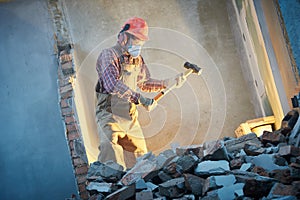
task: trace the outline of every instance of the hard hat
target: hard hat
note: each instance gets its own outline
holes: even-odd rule
[[[148,36],[148,26],[145,20],[142,19],[137,17],[133,17],[129,19],[128,19],[123,26],[121,32],[126,32],[131,34],[141,40],[145,41],[149,39]]]

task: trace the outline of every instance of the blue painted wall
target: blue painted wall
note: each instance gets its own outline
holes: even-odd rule
[[[300,75],[300,24],[300,0],[279,0],[280,9],[283,17],[286,28],[290,42],[293,54],[295,59],[299,74]]]
[[[0,153],[0,200],[24,199],[28,200],[37,199],[59,200],[71,197],[72,193],[77,194],[76,186],[67,144],[64,133],[64,128],[59,109],[57,82],[57,63],[55,59],[52,23],[47,8],[46,0],[23,0],[0,3],[0,122],[1,126]]]

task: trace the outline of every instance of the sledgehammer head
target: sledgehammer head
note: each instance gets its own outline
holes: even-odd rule
[[[194,64],[188,63],[190,62],[186,62],[185,61],[184,66],[186,69],[190,69],[194,71],[192,72],[195,73],[198,75],[200,75],[202,71],[202,68],[201,68]]]

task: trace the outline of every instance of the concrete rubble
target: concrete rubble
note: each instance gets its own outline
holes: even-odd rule
[[[136,165],[130,169],[125,170],[118,164],[111,162],[104,163],[96,162],[91,164],[88,172],[87,179],[86,188],[89,192],[91,200],[112,199],[163,200],[171,199],[186,200],[197,200],[214,199],[218,200],[239,199],[260,199],[264,200],[279,199],[300,199],[300,147],[296,145],[298,143],[290,140],[298,140],[300,131],[294,130],[299,115],[292,111],[283,119],[281,128],[273,132],[269,132],[265,131],[262,136],[258,137],[254,133],[250,133],[239,138],[224,138],[223,140],[209,141],[203,144],[179,147],[173,150],[166,150],[155,157],[151,152],[137,159]],[[297,115],[297,120],[293,116]],[[292,113],[293,117],[289,117]]]

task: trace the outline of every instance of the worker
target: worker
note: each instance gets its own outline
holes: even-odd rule
[[[185,82],[185,78],[180,74],[173,78],[164,80],[160,80],[152,79],[149,70],[146,65],[142,56],[140,55],[142,47],[148,39],[148,27],[146,22],[142,18],[134,17],[126,21],[118,35],[118,40],[115,46],[104,50],[100,54],[97,60],[96,68],[98,75],[98,81],[96,87],[96,95],[97,99],[96,108],[96,119],[100,140],[98,160],[103,163],[110,160],[116,162],[125,168],[130,168],[136,163],[136,158],[144,154],[148,151],[141,127],[137,119],[138,117],[137,106],[141,105],[148,111],[152,110],[156,107],[157,103],[154,99],[148,98],[138,92],[137,88],[144,92],[159,92],[175,82],[179,88]]]

